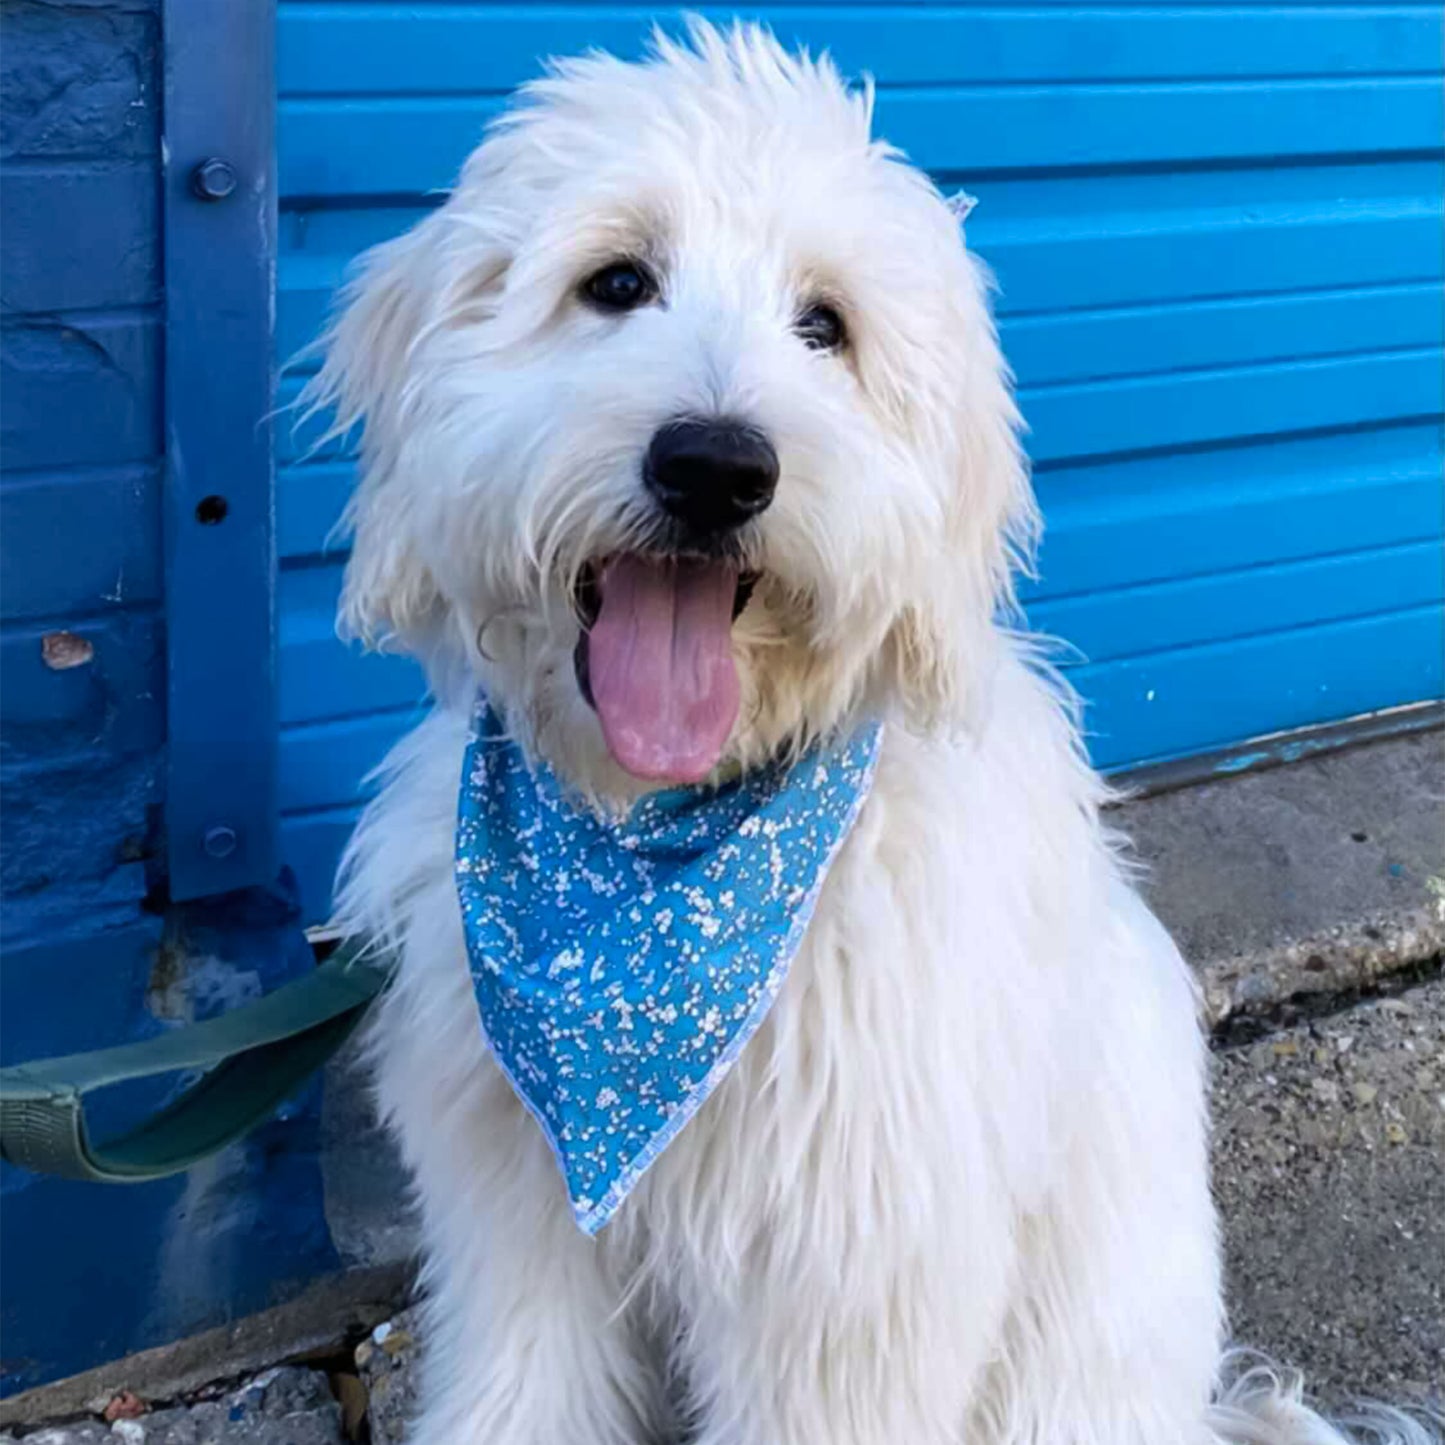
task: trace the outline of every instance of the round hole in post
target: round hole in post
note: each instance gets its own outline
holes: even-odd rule
[[[228,515],[229,505],[226,499],[221,495],[213,494],[202,498],[195,508],[196,520],[204,525],[217,525]]]

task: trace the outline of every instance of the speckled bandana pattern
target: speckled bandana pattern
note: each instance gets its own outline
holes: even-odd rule
[[[545,764],[531,768],[485,702],[479,705],[464,764],[458,816],[455,871],[476,995],[489,1049],[550,1142],[564,1176],[577,1224],[590,1235],[605,1225],[643,1173],[715,1089],[764,1018],[796,954],[831,863],[855,821],[871,784],[882,729],[873,723],[846,740],[818,746],[791,765],[773,764],[718,788],[675,788],[647,796],[624,818],[601,818],[569,796]]]

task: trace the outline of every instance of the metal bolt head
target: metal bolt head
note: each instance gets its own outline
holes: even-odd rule
[[[220,860],[229,857],[236,849],[238,842],[238,835],[235,829],[226,825],[217,825],[206,830],[202,840],[203,849],[209,857]]]
[[[191,184],[194,194],[201,199],[212,201],[224,199],[234,192],[239,181],[234,167],[223,159],[213,157],[201,161],[192,172]]]

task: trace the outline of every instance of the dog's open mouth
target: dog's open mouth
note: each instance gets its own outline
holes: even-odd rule
[[[698,782],[714,770],[735,720],[739,703],[739,686],[731,643],[731,625],[746,605],[758,578],[730,560],[621,554],[587,566],[579,579],[573,600],[583,629],[573,658],[580,689],[597,712],[608,748],[620,766],[641,779],[679,783]]]

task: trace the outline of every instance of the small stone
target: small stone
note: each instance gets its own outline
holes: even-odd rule
[[[1320,1100],[1326,1103],[1335,1103],[1339,1098],[1339,1087],[1334,1081],[1317,1077],[1311,1080],[1311,1092]]]
[[[1276,1057],[1281,1058],[1296,1056],[1299,1052],[1299,1043],[1293,1039],[1280,1039],[1273,1042],[1273,1052]]]
[[[1357,1082],[1351,1086],[1352,1095],[1358,1104],[1365,1106],[1373,1104],[1378,1096],[1378,1087],[1362,1082]]]
[[[1407,1131],[1403,1125],[1396,1121],[1389,1121],[1385,1127],[1385,1138],[1390,1144],[1399,1145],[1408,1142],[1409,1136]]]

